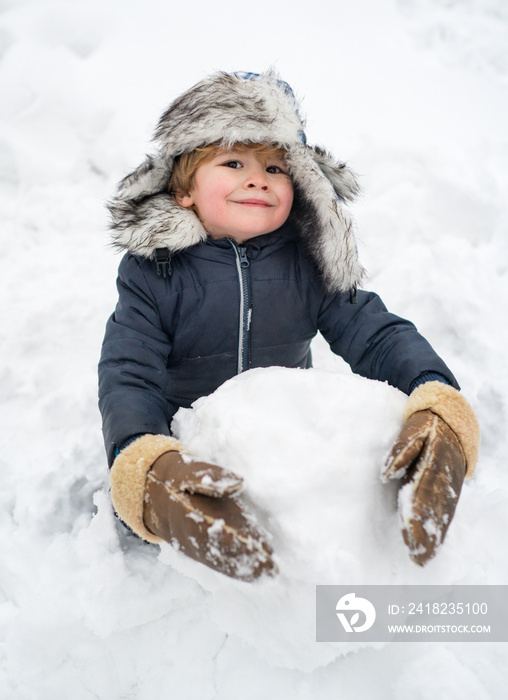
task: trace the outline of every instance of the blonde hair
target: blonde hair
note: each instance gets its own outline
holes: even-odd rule
[[[199,167],[211,161],[217,154],[226,149],[220,143],[215,143],[210,145],[196,149],[189,153],[185,153],[176,158],[169,184],[169,191],[171,194],[180,193],[189,193],[193,187],[195,175]],[[284,161],[287,153],[285,149],[274,145],[261,143],[259,144],[254,143],[250,144],[241,142],[237,142],[227,149],[241,152],[250,151],[254,151],[263,158],[267,160],[273,158],[280,158]]]

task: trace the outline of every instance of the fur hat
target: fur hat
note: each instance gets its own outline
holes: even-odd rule
[[[358,260],[354,231],[354,222],[343,205],[358,194],[359,188],[354,175],[344,163],[337,162],[323,149],[306,145],[303,122],[293,91],[272,71],[263,74],[219,72],[203,80],[175,100],[160,118],[154,137],[156,153],[147,157],[144,163],[120,182],[117,194],[108,205],[112,218],[111,225],[114,245],[137,255],[153,258],[157,248],[168,248],[170,256],[207,238],[207,234],[195,213],[178,205],[167,189],[176,156],[216,142],[228,147],[236,143],[268,143],[287,149],[287,166],[296,192],[291,217],[301,241],[316,266],[327,292],[345,291],[356,288],[361,281],[364,271]]]

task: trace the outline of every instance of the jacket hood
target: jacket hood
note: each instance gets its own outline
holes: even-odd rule
[[[143,163],[120,182],[116,195],[109,203],[113,245],[142,257],[153,258],[157,248],[167,248],[172,255],[206,239],[207,233],[195,213],[178,205],[168,189],[175,158],[182,154],[213,143],[219,144],[227,148],[238,142],[249,143],[269,143],[287,150],[287,164],[295,192],[294,203],[290,219],[304,247],[316,266],[326,292],[346,291],[360,285],[364,271],[358,260],[353,221],[345,205],[357,196],[359,187],[354,174],[344,163],[337,162],[324,149],[307,145],[299,106],[291,89],[273,70],[263,74],[219,72],[205,79],[177,98],[161,116],[154,135],[155,153],[148,155]]]

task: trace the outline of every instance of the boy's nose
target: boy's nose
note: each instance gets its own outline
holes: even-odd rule
[[[265,183],[255,182],[251,180],[247,183],[247,188],[258,188],[264,190],[268,190],[268,185]]]
[[[245,184],[247,188],[258,188],[264,190],[268,190],[269,187],[267,179],[265,175],[264,170],[260,169],[258,170],[254,170],[249,173],[247,178]]]

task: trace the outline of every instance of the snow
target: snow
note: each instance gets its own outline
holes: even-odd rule
[[[331,644],[314,642],[314,586],[318,583],[508,583],[508,560],[502,534],[508,527],[507,425],[508,113],[508,15],[504,0],[368,0],[245,6],[233,2],[178,4],[162,1],[0,0],[0,217],[1,243],[0,488],[0,699],[149,700],[175,695],[182,698],[284,698],[405,700],[505,698],[508,672],[506,643]],[[119,259],[107,245],[105,202],[122,176],[141,162],[158,115],[177,94],[214,70],[262,70],[274,64],[303,100],[309,142],[323,144],[359,172],[365,196],[355,205],[361,258],[369,273],[368,287],[378,292],[391,310],[413,320],[453,370],[479,417],[483,438],[477,474],[463,488],[456,514],[439,555],[423,569],[411,563],[403,545],[396,509],[396,486],[379,482],[381,465],[399,426],[405,397],[386,385],[359,379],[317,339],[314,345],[315,371],[257,370],[233,380],[176,417],[175,429],[190,451],[245,477],[245,496],[271,536],[281,574],[277,578],[252,584],[236,582],[209,571],[167,546],[146,545],[123,531],[112,515],[96,397],[96,368],[105,322],[116,301],[115,278]]]

